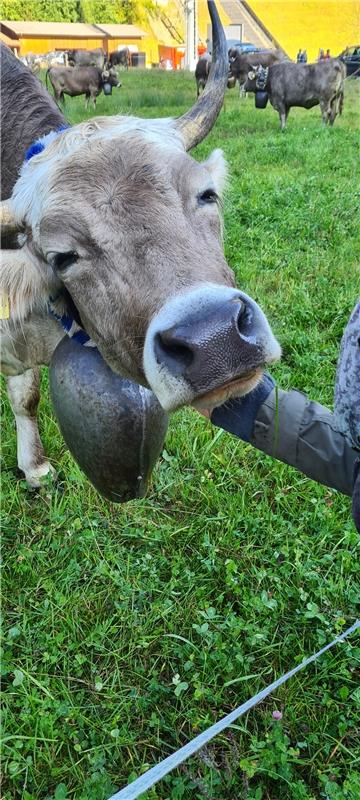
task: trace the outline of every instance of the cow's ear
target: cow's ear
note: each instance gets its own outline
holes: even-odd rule
[[[222,149],[216,149],[211,154],[209,158],[204,162],[203,166],[208,170],[214,181],[217,192],[220,196],[225,189],[228,175],[228,166],[223,153]]]

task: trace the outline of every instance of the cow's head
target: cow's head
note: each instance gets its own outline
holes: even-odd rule
[[[63,293],[75,306],[84,327],[113,371],[151,387],[166,410],[185,404],[218,405],[232,395],[245,394],[257,384],[265,364],[278,358],[281,351],[259,306],[234,286],[234,276],[223,255],[220,203],[227,171],[221,151],[217,150],[202,164],[192,159],[186,152],[200,142],[212,127],[221,108],[227,81],[228,65],[225,38],[214,3],[210,0],[209,7],[213,24],[214,59],[206,89],[192,109],[179,118],[151,120],[122,117],[94,118],[61,133],[24,167],[10,200],[4,205],[9,221],[23,227],[26,236],[19,259],[28,263],[22,274],[22,304],[32,305]],[[13,289],[13,314],[25,311]],[[8,276],[15,258],[10,254]],[[19,287],[19,274],[10,285]]]
[[[119,88],[121,87],[121,83],[118,78],[116,70],[114,67],[109,66],[102,71],[102,78],[103,84],[106,83],[110,84],[110,86]]]
[[[264,67],[260,64],[259,64],[252,67],[252,69],[248,73],[246,81],[244,85],[244,91],[249,92],[255,92],[258,90],[264,91],[267,85],[268,79],[269,67]]]
[[[237,49],[235,48],[230,48],[228,51],[228,59],[230,64],[234,63],[237,59],[239,55],[239,53]]]

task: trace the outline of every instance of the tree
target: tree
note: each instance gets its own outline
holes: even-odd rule
[[[82,22],[93,23],[127,23],[134,24],[143,20],[146,18],[146,12],[153,9],[155,6],[154,0],[79,0],[78,5],[78,10],[79,18]]]
[[[79,20],[78,7],[78,0],[2,0],[1,10],[2,18],[10,20],[43,21],[75,22]]]
[[[154,13],[158,8],[153,0],[2,0],[1,13],[3,19],[14,20],[74,22],[79,21],[89,23],[126,23],[135,24],[145,20],[149,12]]]

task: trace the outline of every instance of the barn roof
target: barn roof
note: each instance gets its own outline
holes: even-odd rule
[[[14,21],[0,20],[1,29],[12,38],[24,36],[43,37],[52,37],[71,38],[75,37],[84,38],[105,38],[105,32],[93,25],[84,23],[41,22],[35,21]]]
[[[5,43],[5,44],[11,48],[20,46],[20,42],[15,38],[11,38],[4,33],[4,32],[0,31],[0,40]]]
[[[130,24],[97,24],[95,27],[106,34],[107,37],[116,38],[142,38],[148,36],[148,33],[134,25]]]

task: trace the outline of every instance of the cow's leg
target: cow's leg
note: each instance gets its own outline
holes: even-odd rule
[[[89,93],[86,93],[85,96],[85,108],[86,112],[88,110],[88,106],[90,97]]]
[[[37,421],[37,410],[40,397],[40,377],[39,368],[25,370],[21,375],[7,377],[7,387],[10,403],[15,417],[17,432],[17,459],[20,470],[24,472],[26,480],[31,487],[36,488],[41,486],[41,479],[49,473],[55,474],[54,469],[46,459],[39,433]]]
[[[337,115],[341,115],[342,111],[343,103],[343,93],[339,92],[333,99],[331,103],[330,123],[331,127],[333,125]]]
[[[326,126],[330,119],[331,111],[331,106],[329,101],[321,100],[320,102],[320,106],[322,117],[323,124]]]
[[[282,106],[278,109],[279,111],[280,123],[281,131],[284,132],[286,125],[287,117],[288,119],[289,109],[287,108]]]
[[[330,106],[329,123],[331,127],[334,123],[338,110],[338,99],[335,97],[331,102]]]
[[[340,116],[342,115],[344,100],[344,93],[342,90],[339,95],[339,99],[338,112]]]

